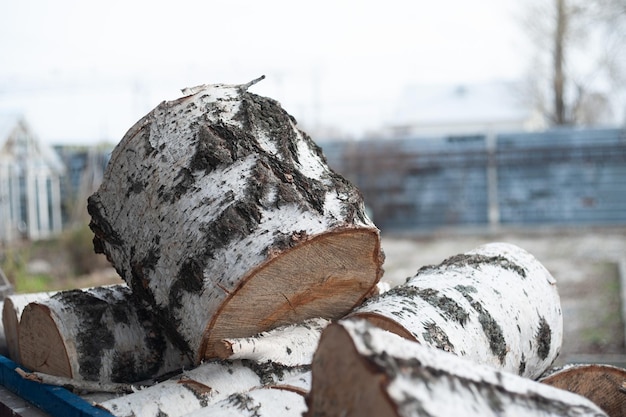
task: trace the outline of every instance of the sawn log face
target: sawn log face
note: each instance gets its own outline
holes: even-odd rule
[[[338,318],[360,302],[380,278],[382,259],[378,231],[367,216],[358,190],[328,167],[320,150],[307,135],[296,128],[295,121],[275,101],[249,93],[242,86],[209,86],[195,94],[161,104],[132,127],[114,151],[100,188],[88,201],[96,252],[104,252],[120,274],[149,308],[181,350],[191,352],[197,361],[214,355],[213,344],[226,337],[246,337],[279,325],[314,317]],[[288,264],[279,259],[292,253]]]

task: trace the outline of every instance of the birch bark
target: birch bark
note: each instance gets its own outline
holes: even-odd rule
[[[529,253],[515,245],[503,243],[491,243],[466,253],[448,258],[439,265],[423,267],[405,283],[367,301],[348,316],[364,318],[374,324],[412,340],[466,357],[471,360],[531,378],[537,378],[555,361],[561,346],[563,327],[561,307],[555,280],[547,270]]]
[[[158,325],[153,322],[150,314],[137,303],[126,284],[78,290],[61,291],[49,298],[28,304],[23,310],[19,327],[19,347],[22,365],[34,371],[80,380],[106,382],[129,383],[146,380],[180,369],[190,364],[191,360],[172,344]]]
[[[178,376],[128,395],[99,403],[98,406],[119,417],[159,417],[165,415],[169,417],[177,417],[201,410],[206,415],[204,411],[210,405],[225,400],[230,396],[245,393],[253,389],[265,386],[277,386],[286,389],[293,387],[292,391],[308,392],[310,383],[308,367],[286,367],[270,363],[258,364],[248,361],[216,361],[205,363]]]
[[[308,410],[304,417],[345,416],[402,416],[468,416],[555,416],[605,416],[601,409],[584,397],[525,378],[478,364],[450,353],[424,346],[373,326],[366,321],[351,319],[332,324],[324,330],[312,364],[312,388],[307,400]]]
[[[329,168],[321,151],[276,101],[249,93],[246,86],[208,85],[187,90],[192,94],[170,102],[163,102],[131,128],[114,151],[100,188],[88,201],[96,252],[104,252],[120,274],[151,310],[180,349],[193,355],[195,362],[216,356],[215,345],[225,338],[246,337],[277,327],[315,317],[338,318],[346,314],[370,292],[382,274],[379,232],[366,214],[361,196],[355,187]]]

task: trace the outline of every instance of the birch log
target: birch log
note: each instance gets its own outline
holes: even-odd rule
[[[202,417],[209,416],[232,417],[301,417],[306,410],[306,405],[304,397],[301,393],[284,389],[267,387],[265,388],[258,388],[248,392],[233,394],[227,398],[215,404],[210,405],[204,409],[198,410],[184,416],[186,417]]]
[[[560,351],[563,329],[562,314],[555,280],[545,268],[529,253],[515,245],[503,243],[491,243],[466,253],[448,258],[439,265],[423,267],[405,283],[367,301],[349,316],[364,318],[378,326],[412,340],[460,355],[479,363],[486,364],[530,378],[538,378],[552,363]]]
[[[128,395],[99,403],[98,406],[119,417],[160,417],[166,415],[170,417],[177,417],[199,410],[203,410],[210,405],[226,399],[231,395],[244,393],[256,388],[266,386],[276,386],[294,391],[306,393],[310,384],[308,367],[286,367],[271,363],[259,364],[249,361],[211,361],[203,364],[178,376]]]
[[[382,255],[378,230],[365,213],[362,197],[356,188],[329,168],[319,147],[297,127],[295,121],[276,101],[249,93],[248,86],[211,85],[188,89],[193,94],[161,104],[133,126],[114,150],[101,186],[88,200],[95,250],[106,254],[119,273],[152,310],[179,348],[192,353],[196,362],[216,356],[215,345],[223,339],[249,336],[277,327],[316,317],[338,318],[346,314],[372,290],[382,273]]]
[[[304,417],[357,416],[361,417],[374,416],[440,416],[444,417],[501,416],[605,416],[601,409],[584,397],[484,365],[478,364],[447,352],[427,347],[371,325],[366,320],[344,320],[329,326],[324,330],[312,364],[312,388],[307,400],[308,410]]]
[[[23,310],[19,326],[19,347],[22,364],[31,370],[78,380],[129,383],[151,379],[189,365],[192,361],[172,344],[158,325],[153,322],[150,314],[135,301],[128,286],[124,284],[79,290],[61,291],[47,299],[28,304]]]
[[[308,320],[302,323],[280,327],[249,338],[222,339],[222,343],[216,346],[217,354],[223,359],[244,359],[251,360],[261,363],[268,361],[286,366],[299,366],[310,365],[322,331],[329,323],[327,319],[318,318]]]
[[[614,366],[598,364],[580,364],[576,365],[569,365],[542,378],[540,382],[562,389],[581,395],[589,399],[601,408],[611,417],[619,417],[626,416],[626,370]]]
[[[2,320],[8,353],[8,357],[17,363],[21,363],[19,348],[18,327],[21,316],[23,310],[29,303],[46,299],[53,295],[53,292],[39,292],[41,293],[18,294],[9,295],[5,298],[2,313]]]

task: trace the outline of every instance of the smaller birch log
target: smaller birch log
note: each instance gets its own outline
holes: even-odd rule
[[[2,313],[2,321],[4,329],[8,355],[14,362],[21,363],[19,352],[19,348],[18,327],[21,316],[23,310],[29,303],[49,298],[55,292],[39,292],[41,293],[18,294],[9,295],[5,298]]]
[[[24,308],[18,328],[19,346],[22,365],[34,371],[79,380],[124,383],[131,383],[152,379],[187,366],[191,363],[191,359],[183,354],[170,342],[163,331],[152,319],[148,311],[139,306],[126,284],[58,292],[50,298],[29,304]]]
[[[562,389],[581,395],[589,399],[605,411],[611,417],[617,417],[626,416],[626,391],[623,386],[626,381],[626,370],[615,366],[596,364],[581,364],[579,365],[569,365],[542,378],[540,382]]]
[[[322,331],[330,322],[322,318],[308,320],[299,324],[280,327],[249,338],[243,338],[223,339],[221,345],[217,345],[216,350],[220,359],[247,359],[262,363],[268,361],[287,366],[295,366],[310,365]]]
[[[98,406],[119,417],[159,417],[165,415],[172,417],[181,416],[199,410],[225,399],[231,395],[246,392],[257,387],[268,386],[279,386],[286,390],[286,386],[306,387],[308,367],[286,367],[270,363],[259,364],[249,361],[211,361],[203,364],[178,376],[128,395],[99,403]],[[299,382],[303,377],[305,382]]]
[[[539,377],[555,360],[560,350],[563,330],[562,314],[555,279],[530,253],[514,245],[503,243],[491,243],[445,260],[440,265],[423,267],[405,283],[367,301],[352,312],[349,316],[363,318],[380,327],[412,340],[466,357],[476,362],[488,365],[534,379]]]
[[[312,365],[312,388],[307,400],[308,410],[304,417],[357,416],[361,417],[376,416],[448,416],[452,417],[495,416],[560,416],[605,416],[601,409],[584,397],[484,365],[474,363],[464,358],[419,344],[374,326],[363,320],[351,319],[329,325],[323,332]]]

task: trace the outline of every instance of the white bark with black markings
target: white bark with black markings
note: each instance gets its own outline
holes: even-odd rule
[[[311,361],[322,331],[329,323],[327,319],[318,318],[307,320],[302,323],[280,327],[249,338],[236,338],[223,340],[221,345],[217,346],[216,350],[221,359],[247,359],[262,363],[268,361],[287,366],[297,366],[310,365]]]
[[[563,329],[562,314],[555,279],[530,253],[514,245],[503,243],[491,243],[466,253],[448,258],[438,266],[423,267],[405,283],[369,300],[349,315],[364,318],[379,326],[412,340],[460,355],[479,363],[486,364],[530,378],[538,378],[552,363],[560,351]]]
[[[104,253],[133,290],[149,307],[179,348],[192,354],[196,362],[216,356],[214,346],[223,339],[250,336],[269,329],[315,317],[338,318],[346,314],[372,290],[382,273],[382,255],[378,230],[367,216],[359,190],[328,168],[321,151],[306,134],[297,129],[295,121],[275,101],[246,92],[249,85],[237,86],[214,85],[190,89],[191,95],[161,104],[134,125],[115,149],[100,188],[88,201],[96,252]]]
[[[312,388],[307,400],[308,410],[305,417],[340,416],[344,417],[395,416],[401,417],[418,416],[466,417],[479,416],[521,417],[526,416],[595,416],[607,416],[601,409],[584,397],[484,365],[478,364],[461,357],[411,341],[372,325],[365,320],[347,319],[330,325],[324,330],[312,364]]]
[[[277,388],[258,388],[248,392],[233,394],[227,398],[215,404],[209,405],[207,408],[190,413],[183,417],[202,417],[209,416],[232,417],[301,417],[306,410],[306,405],[303,394],[289,390]]]
[[[31,303],[24,308],[19,325],[19,347],[22,364],[31,370],[78,380],[129,383],[151,379],[189,365],[192,360],[173,345],[159,326],[153,321],[151,316],[134,298],[129,288],[125,284],[79,290],[61,291],[46,299]]]
[[[294,391],[302,390],[301,385],[310,384],[308,367],[287,367],[270,363],[259,364],[249,361],[214,361],[202,364],[197,367],[170,379],[128,395],[99,403],[98,406],[119,417],[159,417],[165,415],[172,417],[181,416],[199,410],[204,410],[210,405],[226,399],[230,396],[248,392],[253,389],[265,386],[276,386]]]

